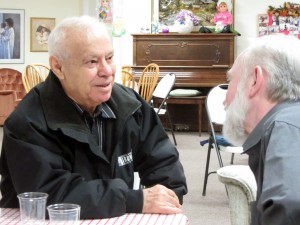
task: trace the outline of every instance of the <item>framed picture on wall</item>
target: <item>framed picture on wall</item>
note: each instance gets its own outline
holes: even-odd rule
[[[48,39],[49,35],[54,27],[55,27],[55,18],[37,18],[33,17],[31,18],[30,35],[30,51],[33,52],[47,52],[48,50]]]
[[[258,14],[258,36],[260,37],[266,35],[268,35],[269,30],[268,29],[268,15],[266,14]]]
[[[25,13],[23,9],[0,9],[0,21],[1,25],[0,36],[0,63],[24,63],[24,35],[25,37],[24,30],[24,15]]]
[[[176,30],[175,26],[176,17],[182,10],[191,12],[195,18],[199,21],[197,25],[194,22],[194,31],[198,31],[201,26],[210,27],[214,27],[215,23],[212,21],[215,15],[219,12],[219,8],[217,6],[218,0],[202,1],[204,0],[155,0],[153,8],[153,16],[152,20],[158,20],[160,28],[167,27],[171,33]],[[234,0],[223,0],[224,4],[226,4],[228,14],[231,14],[232,24],[234,20]],[[158,4],[158,7],[155,5]]]

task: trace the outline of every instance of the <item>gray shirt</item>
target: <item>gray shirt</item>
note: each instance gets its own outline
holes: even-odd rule
[[[300,169],[300,102],[285,102],[277,105],[264,117],[249,136],[243,146],[245,153],[249,155],[249,165],[255,176],[257,183],[257,201],[253,203],[252,212],[252,224],[259,224],[274,225],[281,224],[283,225],[300,224],[300,177],[299,173]]]

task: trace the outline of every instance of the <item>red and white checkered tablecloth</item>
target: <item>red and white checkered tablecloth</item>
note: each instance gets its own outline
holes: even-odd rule
[[[130,214],[126,214],[122,216],[106,219],[82,220],[80,221],[80,225],[189,225],[189,222],[186,216],[182,214],[165,215],[159,214],[136,214],[132,213]],[[22,224],[20,218],[19,209],[4,208],[0,208],[0,225],[18,225]],[[48,224],[50,223],[45,223]]]

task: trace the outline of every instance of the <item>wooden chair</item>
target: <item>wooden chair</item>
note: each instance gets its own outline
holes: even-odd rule
[[[123,65],[122,68],[122,72],[124,70],[130,72],[132,75],[132,66],[130,65]]]
[[[50,70],[49,67],[46,66],[41,64],[30,64],[28,65],[27,65],[22,75],[22,79],[25,89],[27,93],[35,86],[41,82],[43,82],[46,78],[47,77]]]
[[[159,67],[157,64],[153,63],[151,63],[146,66],[141,75],[138,82],[138,90],[140,95],[148,102],[150,102],[154,90],[157,84],[158,79],[159,75]]]
[[[43,64],[32,64],[32,67],[33,65],[39,74],[43,79],[44,80],[46,79],[50,71],[50,68],[47,66]]]
[[[122,70],[122,85],[129,87],[137,91],[137,85],[135,81],[134,76],[129,72],[125,70]]]

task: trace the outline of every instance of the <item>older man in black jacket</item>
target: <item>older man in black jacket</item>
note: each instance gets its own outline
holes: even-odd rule
[[[0,207],[18,207],[17,194],[24,192],[36,191],[49,193],[48,204],[67,202],[80,204],[82,209],[81,218],[102,218],[122,215],[127,212],[150,213],[180,213],[183,195],[187,193],[186,179],[179,158],[178,152],[167,136],[156,114],[148,103],[143,100],[137,93],[130,89],[114,83],[114,77],[116,69],[113,60],[113,51],[111,42],[104,25],[92,18],[85,16],[66,19],[52,31],[49,37],[49,49],[51,70],[45,82],[33,88],[5,122],[0,171],[2,176],[1,189],[3,197],[0,203]],[[141,183],[146,189],[133,190],[134,172],[139,172]]]

